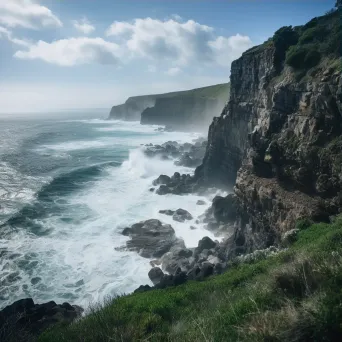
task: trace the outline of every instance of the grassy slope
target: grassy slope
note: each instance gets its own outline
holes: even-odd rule
[[[139,99],[146,98],[156,99],[157,98],[165,98],[179,96],[191,96],[208,97],[217,98],[222,97],[228,98],[228,94],[230,87],[230,83],[225,83],[206,87],[193,89],[184,91],[173,92],[162,94],[150,95],[146,95],[130,97],[126,102],[135,101]]]
[[[267,259],[250,264],[233,265],[226,273],[203,282],[189,282],[179,287],[134,294],[117,298],[107,303],[104,307],[95,309],[87,317],[68,327],[57,327],[40,337],[40,341],[166,341],[336,341],[342,339],[342,218],[337,218],[334,224],[316,224],[300,231],[298,239],[289,249]]]

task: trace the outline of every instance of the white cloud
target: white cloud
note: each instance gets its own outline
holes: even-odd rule
[[[174,67],[169,69],[166,71],[166,75],[167,74],[171,76],[175,76],[179,74],[181,70],[179,67]]]
[[[0,0],[0,23],[8,27],[14,28],[15,27],[22,27],[30,29],[37,29],[41,27],[61,27],[62,23],[56,15],[54,15],[50,9],[37,3],[37,1],[31,0]]]
[[[131,22],[115,22],[110,26],[106,32],[107,36],[111,37],[119,43],[127,52],[126,56],[144,58],[164,62],[166,61],[171,62],[174,68],[194,63],[217,64],[224,66],[229,66],[234,59],[240,56],[243,51],[250,47],[252,43],[249,37],[238,34],[234,36],[226,37],[216,35],[214,28],[200,24],[192,20],[181,22],[171,19],[163,21],[146,17],[145,19],[136,19]]]
[[[101,38],[93,38],[83,37],[62,39],[50,42],[40,41],[28,46],[27,50],[20,50],[15,53],[15,57],[23,59],[40,59],[46,62],[66,66],[88,63],[113,64],[118,64],[137,59],[146,61],[148,65],[157,65],[158,69],[164,69],[166,74],[173,76],[178,74],[183,67],[188,66],[198,67],[217,66],[229,67],[232,61],[240,56],[243,51],[249,48],[252,44],[249,37],[238,34],[228,37],[218,36],[215,32],[214,28],[189,20],[185,22],[178,22],[172,19],[162,21],[150,18],[136,19],[131,22],[114,22],[108,29],[106,33],[113,41],[108,41]],[[81,22],[74,22],[75,26],[84,33],[90,33],[94,27],[85,19]],[[148,71],[155,72],[156,68],[148,67]]]
[[[26,40],[19,39],[14,37],[13,36],[11,31],[4,27],[0,26],[0,39],[6,39],[11,42],[17,45],[23,46],[27,47],[30,46],[30,42]]]
[[[88,34],[92,33],[95,29],[95,26],[94,26],[89,22],[87,18],[83,18],[83,19],[79,21],[75,20],[73,22],[74,27],[79,31],[87,35]]]
[[[46,62],[63,66],[72,66],[78,64],[82,64],[95,62],[102,64],[118,64],[119,60],[122,59],[120,48],[117,44],[103,40],[102,38],[96,38],[80,37],[54,41],[50,43],[40,41],[30,46],[27,51],[22,50],[16,52],[14,56],[21,59],[40,59]]]

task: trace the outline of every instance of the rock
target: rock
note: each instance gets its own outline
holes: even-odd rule
[[[145,292],[149,291],[153,289],[154,288],[149,285],[140,285],[139,288],[138,287],[135,291],[134,289],[134,293],[138,293]]]
[[[202,200],[199,200],[195,203],[198,205],[205,205],[206,203],[206,202]]]
[[[162,258],[161,259],[162,268],[168,272],[168,273],[175,274],[176,270],[180,268],[182,270],[187,270],[191,267],[191,262],[190,258],[193,254],[192,250],[188,249],[184,247],[173,247],[168,253],[164,254]]]
[[[149,190],[150,192],[154,192],[155,188],[153,187],[152,186]]]
[[[164,195],[172,192],[170,188],[169,187],[165,185],[161,185],[157,190],[156,193],[159,195]]]
[[[154,186],[160,185],[163,184],[161,185],[166,185],[170,183],[171,179],[169,176],[165,175],[160,175],[157,179],[152,182]]]
[[[168,210],[159,210],[159,213],[164,214],[170,216],[172,216],[175,212],[176,211]]]
[[[207,259],[207,261],[213,265],[219,264],[221,261],[218,257],[213,255],[209,255]]]
[[[298,236],[299,229],[293,229],[286,232],[282,235],[282,237],[281,241],[283,246],[287,246],[294,243],[297,239],[297,234]]]
[[[129,236],[131,232],[131,228],[127,227],[125,228],[124,228],[121,234],[125,236]]]
[[[197,252],[200,253],[204,250],[207,249],[215,248],[217,244],[208,237],[206,236],[207,237],[203,237],[198,243],[198,247],[196,249]]]
[[[197,229],[197,227],[195,226],[190,226],[190,229],[193,230]]]
[[[38,335],[48,328],[58,323],[70,323],[75,319],[80,316],[83,311],[83,309],[77,306],[73,306],[68,303],[64,303],[59,305],[52,301],[41,304],[35,304],[31,298],[25,298],[17,301],[0,311],[0,325],[1,337],[4,342],[7,338],[16,336],[15,333],[22,338],[26,338],[29,340]]]
[[[176,238],[174,229],[168,224],[164,224],[160,221],[155,219],[151,219],[149,220],[140,222],[135,224],[130,227],[129,234],[131,240],[127,241],[126,245],[129,250],[133,250],[138,252],[142,256],[147,258],[160,257],[169,251],[171,247],[176,246],[184,246],[184,242],[180,239]]]
[[[173,215],[173,220],[180,222],[184,222],[186,220],[192,220],[193,218],[191,214],[187,211],[183,209],[177,209]]]
[[[217,196],[213,199],[212,207],[213,209],[213,214],[217,222],[221,222],[225,223],[235,221],[237,217],[237,208],[238,208],[236,196],[234,194],[230,194],[225,197]]]
[[[164,275],[163,271],[158,267],[154,267],[149,271],[148,275],[153,284],[155,285],[160,282]]]

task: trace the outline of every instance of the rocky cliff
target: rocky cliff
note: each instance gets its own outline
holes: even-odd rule
[[[229,96],[229,84],[220,84],[211,86],[184,91],[161,94],[131,97],[123,104],[112,107],[110,114],[109,119],[115,119],[131,121],[141,120],[141,124],[154,124],[167,125],[176,128],[196,129],[203,128],[207,129],[213,117],[221,112]]]
[[[329,217],[341,211],[342,203],[342,92],[341,61],[339,57],[340,25],[338,11],[327,15],[314,19],[304,26],[294,28],[288,27],[277,31],[274,37],[262,45],[245,52],[242,57],[232,63],[230,100],[219,117],[214,118],[209,130],[207,150],[202,165],[196,169],[195,176],[198,182],[209,184],[235,184],[234,191],[237,203],[235,243],[241,247],[241,252],[265,247],[279,241],[284,232],[295,227],[296,220],[306,218],[328,221]],[[311,32],[324,32],[321,38]]]
[[[128,98],[124,104],[113,106],[110,112],[109,119],[115,119],[127,121],[139,121],[141,117],[141,113],[148,107],[153,107],[155,103],[156,97],[155,95],[148,95],[144,96],[140,96],[132,97]]]
[[[146,108],[141,115],[141,124],[154,124],[165,125],[172,128],[185,129],[202,130],[206,131],[214,115],[220,113],[225,104],[226,96],[219,98],[201,96],[191,95],[179,95],[179,96],[168,98],[157,98],[154,106],[150,108]]]

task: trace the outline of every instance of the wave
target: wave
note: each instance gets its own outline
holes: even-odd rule
[[[63,213],[63,208],[67,203],[66,199],[68,195],[82,188],[85,184],[95,180],[109,167],[116,167],[120,165],[120,163],[113,161],[89,166],[72,170],[69,172],[56,176],[47,184],[41,187],[39,191],[35,195],[35,199],[33,203],[25,206],[10,218],[3,224],[0,227],[8,225],[18,228],[19,227],[32,227],[34,233],[39,233],[40,226],[33,221],[50,215]]]

